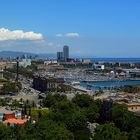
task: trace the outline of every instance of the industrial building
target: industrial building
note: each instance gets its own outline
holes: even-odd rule
[[[60,84],[64,83],[64,79],[62,78],[47,77],[46,76],[44,77],[38,76],[34,76],[33,81],[33,88],[42,92],[52,92],[57,91],[57,89],[59,85]]]

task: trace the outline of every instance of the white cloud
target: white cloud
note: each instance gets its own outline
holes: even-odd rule
[[[57,37],[63,37],[63,34],[56,34]]]
[[[64,35],[67,37],[79,37],[79,34],[77,33],[68,33]]]
[[[77,33],[70,33],[62,34],[60,33],[55,35],[58,37],[69,37],[73,38],[81,36]]]
[[[22,30],[14,30],[12,31],[8,29],[2,28],[0,28],[0,41],[13,40],[39,40],[43,39],[43,35],[39,33],[35,33],[31,31],[29,32],[25,32]]]

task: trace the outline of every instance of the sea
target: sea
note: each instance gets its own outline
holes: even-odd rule
[[[91,58],[90,60],[93,62],[125,62],[136,63],[140,62],[140,58]]]
[[[101,81],[87,82],[81,82],[81,85],[84,86],[100,87],[104,87],[115,86],[133,86],[131,85],[135,86],[139,86],[140,84],[140,80],[129,80],[127,81]]]

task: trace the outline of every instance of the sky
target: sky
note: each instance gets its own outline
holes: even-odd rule
[[[68,45],[70,48],[70,56],[97,57],[140,57],[140,0],[0,0],[0,51],[20,51],[38,53],[56,53],[57,51],[61,51],[64,45]]]

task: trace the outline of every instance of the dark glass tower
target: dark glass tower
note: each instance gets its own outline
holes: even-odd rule
[[[64,61],[67,62],[67,61],[69,57],[69,46],[66,46],[66,44],[63,48]]]

